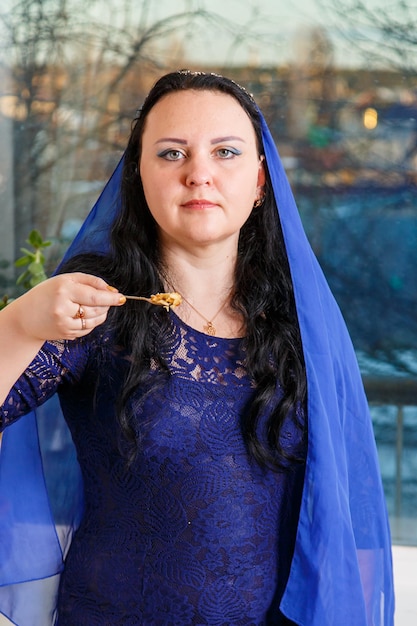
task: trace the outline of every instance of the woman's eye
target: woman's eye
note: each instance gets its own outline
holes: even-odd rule
[[[172,149],[168,149],[158,153],[158,156],[167,160],[175,161],[185,157],[184,156],[183,154],[180,150]]]
[[[234,148],[229,148],[219,148],[217,151],[218,156],[223,159],[227,159],[232,158],[237,155],[241,154],[241,152]]]

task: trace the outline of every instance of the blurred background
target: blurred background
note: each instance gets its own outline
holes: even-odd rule
[[[252,92],[268,121],[287,170],[307,233],[347,322],[358,355],[373,419],[394,544],[417,545],[417,7],[416,1],[357,0],[229,1],[103,0],[1,0],[0,15],[0,298],[17,295],[15,262],[33,228],[53,244],[45,251],[47,270],[51,272],[81,224],[120,157],[135,114],[152,83],[167,70],[183,68],[220,72],[238,81]],[[51,439],[51,453],[59,444]]]

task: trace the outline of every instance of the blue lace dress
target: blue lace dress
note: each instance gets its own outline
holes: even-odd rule
[[[128,355],[114,348],[109,337],[102,328],[75,342],[48,342],[15,386],[0,413],[6,425],[58,390],[63,411],[74,441],[84,481],[85,505],[83,519],[70,547],[60,585],[58,604],[58,626],[203,625],[275,625],[290,624],[278,610],[289,572],[294,545],[304,476],[302,467],[286,472],[265,471],[249,458],[240,431],[240,417],[253,396],[255,389],[245,370],[242,340],[212,337],[191,329],[172,312],[172,338],[167,356],[171,376],[151,391],[140,389],[132,400],[136,418],[135,427],[141,451],[129,468],[119,451],[114,407],[128,364]],[[288,449],[300,448],[300,435],[289,419],[283,436]]]

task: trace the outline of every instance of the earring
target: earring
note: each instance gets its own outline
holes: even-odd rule
[[[258,208],[262,205],[264,200],[264,196],[261,197],[256,199],[253,206],[254,210],[256,208]]]

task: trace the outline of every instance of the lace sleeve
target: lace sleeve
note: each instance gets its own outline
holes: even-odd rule
[[[62,382],[73,382],[79,379],[84,369],[88,357],[87,342],[82,340],[74,341],[56,341],[46,342],[26,370],[12,388],[0,409],[0,432],[14,421],[31,410],[42,404],[55,393]]]

